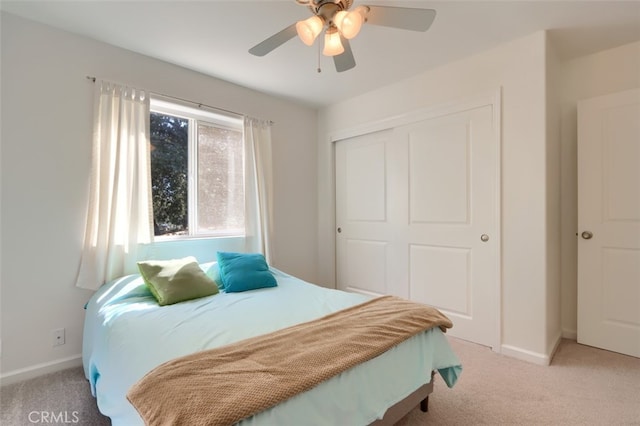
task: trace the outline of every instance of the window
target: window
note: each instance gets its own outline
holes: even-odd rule
[[[155,236],[173,237],[241,236],[245,235],[244,155],[242,117],[225,115],[152,98],[150,119],[151,161],[151,180]]]

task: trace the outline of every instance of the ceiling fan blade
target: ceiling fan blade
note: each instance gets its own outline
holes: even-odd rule
[[[333,56],[334,62],[337,72],[341,72],[346,71],[355,67],[356,63],[348,40],[341,35],[341,41],[344,48],[344,52],[339,55]]]
[[[424,31],[428,30],[436,16],[436,11],[432,9],[406,8],[402,7],[373,6],[366,6],[370,9],[366,16],[366,22],[370,24],[385,26],[415,31]]]
[[[263,56],[267,54],[292,38],[296,36],[297,32],[295,23],[284,29],[261,42],[249,49],[249,53],[250,53],[256,56]]]

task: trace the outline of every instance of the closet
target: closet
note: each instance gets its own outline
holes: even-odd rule
[[[391,294],[435,306],[451,318],[454,323],[451,335],[493,347],[499,343],[500,277],[499,175],[500,161],[499,103],[493,98],[405,115],[377,129],[373,127],[335,142],[336,222],[336,276],[338,289],[374,295]]]

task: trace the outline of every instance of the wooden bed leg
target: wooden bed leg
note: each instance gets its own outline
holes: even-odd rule
[[[420,402],[420,408],[422,412],[428,412],[428,406],[429,398],[428,396]]]

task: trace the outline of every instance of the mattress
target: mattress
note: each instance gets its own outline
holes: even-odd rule
[[[306,282],[271,267],[279,286],[239,293],[224,293],[162,307],[158,305],[139,275],[128,275],[102,286],[87,303],[83,345],[83,367],[100,411],[111,418],[113,425],[133,426],[144,424],[136,411],[126,398],[127,390],[148,372],[166,361],[195,352],[224,345],[314,319],[368,300],[369,296],[323,288]],[[448,386],[453,386],[461,371],[461,365],[440,329],[436,328],[415,336],[377,357],[328,380],[312,389],[242,421],[240,425],[318,425],[337,424],[366,425],[382,417],[387,408],[398,402],[431,379],[431,371],[438,371]],[[216,264],[202,264],[204,271],[216,268]]]

